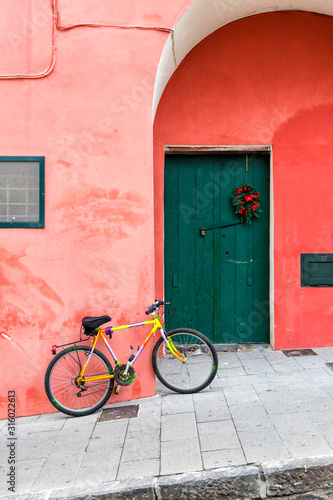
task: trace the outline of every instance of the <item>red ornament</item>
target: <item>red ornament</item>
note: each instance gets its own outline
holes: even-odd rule
[[[240,187],[235,189],[232,196],[232,200],[233,210],[235,214],[239,216],[242,222],[250,223],[253,216],[254,217],[259,217],[261,212],[260,208],[260,203],[259,192],[254,190],[254,188],[249,184],[245,184]]]

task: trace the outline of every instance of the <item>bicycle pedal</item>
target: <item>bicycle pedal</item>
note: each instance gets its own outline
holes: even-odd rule
[[[120,386],[117,386],[115,389],[115,394],[119,394]]]

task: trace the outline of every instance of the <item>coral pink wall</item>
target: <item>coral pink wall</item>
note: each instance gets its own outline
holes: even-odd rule
[[[61,25],[67,25],[81,23],[99,23],[122,24],[148,26],[156,26],[172,28],[176,22],[186,9],[192,2],[192,0],[170,0],[168,3],[163,0],[123,0],[120,2],[112,2],[108,1],[96,2],[93,0],[58,0],[61,17]]]
[[[44,372],[51,359],[51,346],[79,339],[80,319],[87,315],[111,314],[114,325],[146,318],[143,311],[155,300],[154,270],[152,100],[157,67],[168,33],[157,30],[80,27],[69,30],[55,29],[55,37],[52,42],[52,0],[5,0],[2,9],[0,40],[1,47],[0,76],[42,73],[50,67],[54,41],[56,58],[54,69],[43,79],[4,79],[0,80],[1,122],[0,155],[17,156],[37,155],[45,157],[45,229],[0,229],[1,322],[0,339],[2,388],[0,397],[1,417],[6,417],[7,390],[17,391],[17,416],[54,411],[44,392]],[[59,24],[65,26],[82,23],[120,24],[125,23],[147,26],[172,26],[190,1],[172,2],[177,8],[172,9],[164,2],[140,1],[140,9],[133,8],[133,1],[97,3],[90,0],[71,1],[59,0]],[[155,393],[154,378],[150,361],[150,344],[136,365],[137,377],[134,384],[121,390],[119,396],[112,396],[111,401],[147,396]],[[116,352],[123,361],[131,343],[135,347],[145,338],[149,329],[133,330],[114,334],[112,342]]]
[[[300,253],[333,252],[332,221],[333,198],[331,194],[333,177],[333,70],[332,62],[333,18],[308,13],[286,12],[259,15],[232,23],[209,36],[190,53],[172,77],[162,97],[155,120],[156,238],[157,293],[162,293],[163,258],[162,236],[163,232],[163,204],[160,195],[163,184],[164,145],[267,145],[272,144],[274,207],[272,222],[274,230],[274,293],[272,297],[274,305],[274,332],[276,349],[333,345],[333,288],[300,288]]]
[[[304,14],[285,14],[261,16],[231,24],[213,35],[195,49],[177,71],[165,92],[156,121],[156,225],[154,234],[152,102],[156,71],[169,32],[151,29],[113,29],[111,25],[128,24],[146,27],[172,28],[193,0],[98,2],[86,0],[3,0],[0,24],[0,84],[1,120],[0,150],[2,156],[45,156],[45,229],[0,229],[1,326],[0,330],[1,374],[4,381],[0,396],[0,418],[6,417],[7,390],[17,391],[17,416],[54,411],[44,394],[43,377],[51,357],[50,346],[78,339],[80,319],[86,315],[111,314],[114,324],[141,319],[146,306],[163,294],[162,272],[163,254],[163,144],[273,144],[275,211],[275,318],[276,346],[329,345],[331,289],[299,289],[299,251],[331,251],[329,209],[332,142],[332,71],[331,67],[332,19]],[[138,375],[133,385],[122,389],[119,396],[112,396],[111,402],[154,394],[154,379],[150,363],[150,345],[137,365]],[[130,344],[137,346],[148,331],[130,331],[129,336],[120,332],[111,341],[123,360]],[[313,192],[326,202],[313,207],[303,199]],[[109,27],[77,27],[67,30],[62,28],[87,23],[103,24]],[[155,290],[155,257],[154,238],[156,238],[157,286]],[[46,75],[41,78],[21,78],[22,75]],[[52,16],[59,12],[56,28]]]

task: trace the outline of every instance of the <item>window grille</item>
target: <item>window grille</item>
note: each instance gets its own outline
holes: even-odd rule
[[[44,227],[44,157],[0,157],[0,227]]]

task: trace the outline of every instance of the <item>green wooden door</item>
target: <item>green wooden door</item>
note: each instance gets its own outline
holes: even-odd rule
[[[165,165],[165,183],[164,202],[165,224],[165,300],[172,302],[166,322],[168,329],[183,326],[200,330],[216,343],[269,343],[269,154],[235,155],[218,155],[167,155]],[[232,210],[231,197],[233,190],[245,183],[246,179],[260,193],[262,214],[250,224],[241,223]],[[200,235],[200,227],[222,226],[207,231],[205,236]]]

